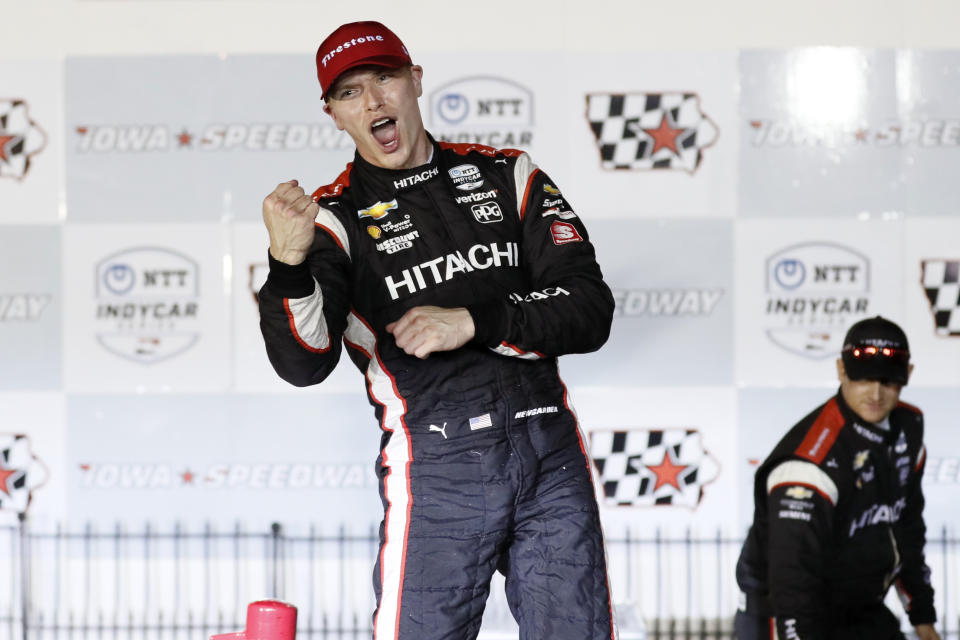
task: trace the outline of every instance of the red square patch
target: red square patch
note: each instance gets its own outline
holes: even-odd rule
[[[554,221],[551,225],[550,229],[553,241],[555,245],[560,245],[573,242],[582,242],[583,239],[573,225],[559,221]]]

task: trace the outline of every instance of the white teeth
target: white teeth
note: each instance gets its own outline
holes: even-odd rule
[[[391,121],[390,120],[389,118],[383,118],[383,119],[376,121],[372,124],[372,127],[375,128],[382,125],[387,123]]]

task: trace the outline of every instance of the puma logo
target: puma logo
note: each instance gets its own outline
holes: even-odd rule
[[[447,439],[447,435],[445,431],[447,424],[448,423],[444,422],[442,428],[432,424],[429,425],[429,430],[432,432],[438,432],[442,434],[445,440]]]

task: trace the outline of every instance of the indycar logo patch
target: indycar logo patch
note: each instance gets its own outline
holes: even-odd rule
[[[479,188],[483,185],[484,180],[479,170],[475,165],[469,164],[464,164],[447,170],[451,180],[458,190],[469,191]]]

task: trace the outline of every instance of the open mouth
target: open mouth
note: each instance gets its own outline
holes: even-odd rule
[[[389,118],[383,118],[374,122],[371,127],[372,134],[379,144],[386,150],[393,150],[398,144],[398,130],[396,120]]]

